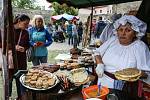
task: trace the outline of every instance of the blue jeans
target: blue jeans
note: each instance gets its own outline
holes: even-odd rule
[[[32,59],[32,63],[34,66],[39,65],[41,64],[39,63],[47,63],[47,56],[35,56],[33,60]]]
[[[68,34],[68,44],[71,45],[69,44],[73,45],[73,39],[72,34]]]
[[[74,48],[78,48],[76,47],[79,46],[78,38],[77,35],[73,35],[73,44]]]

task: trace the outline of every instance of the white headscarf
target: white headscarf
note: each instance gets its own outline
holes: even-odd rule
[[[114,33],[118,32],[115,30],[118,29],[120,25],[124,25],[128,22],[131,23],[132,27],[131,25],[131,28],[138,33],[135,35],[139,38],[140,38],[145,35],[146,30],[147,28],[147,24],[135,17],[136,16],[130,15],[125,15],[123,16],[114,23],[114,27],[115,31],[114,29],[115,32]]]

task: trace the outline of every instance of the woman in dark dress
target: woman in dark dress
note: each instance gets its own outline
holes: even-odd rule
[[[29,35],[27,30],[26,30],[28,27],[30,19],[27,15],[23,14],[21,15],[20,15],[16,17],[15,16],[14,23],[14,27],[15,41],[16,49],[15,47],[17,56],[18,69],[15,69],[15,71],[18,70],[26,70],[27,68],[26,52],[26,51],[29,47],[30,46],[29,43]],[[10,88],[9,93],[11,97],[12,87],[12,83],[13,79],[14,69],[10,69],[9,72],[9,74],[10,82],[9,87],[10,85],[9,90]],[[17,91],[19,95],[19,96],[21,95],[21,91],[19,91],[21,90]],[[18,96],[18,100],[19,100],[20,97],[19,98]]]

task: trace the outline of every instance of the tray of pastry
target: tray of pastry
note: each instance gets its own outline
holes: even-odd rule
[[[21,84],[25,87],[32,90],[47,90],[52,88],[56,86],[59,82],[59,80],[57,76],[49,72],[43,70],[35,69],[29,69],[28,73],[26,74],[21,75],[20,80]]]
[[[131,82],[136,81],[141,77],[141,71],[135,68],[128,68],[118,71],[116,71],[114,75],[115,75],[116,78],[120,80],[131,81]]]
[[[58,69],[59,71],[60,65],[54,64],[41,64],[43,65],[33,66],[32,69],[35,69],[44,70],[52,73],[57,71]]]
[[[71,71],[68,78],[70,79],[70,81],[76,85],[78,85],[85,84],[88,80],[88,74],[85,68],[79,68],[75,69],[71,70]]]

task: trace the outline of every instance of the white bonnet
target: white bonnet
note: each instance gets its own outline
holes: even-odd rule
[[[114,22],[114,27],[115,31],[114,29],[115,32],[113,33],[116,33],[116,29],[118,29],[120,25],[124,25],[128,22],[131,23],[132,26],[131,27],[132,29],[138,33],[138,34],[135,35],[139,38],[143,36],[144,36],[145,33],[147,28],[147,24],[135,17],[136,16],[130,15],[125,15],[120,18],[121,19],[116,20],[115,24]]]

